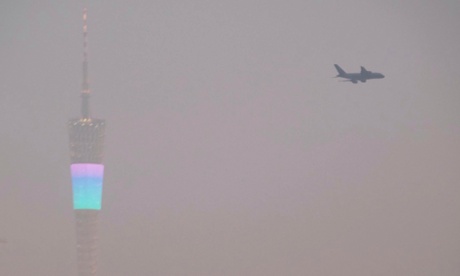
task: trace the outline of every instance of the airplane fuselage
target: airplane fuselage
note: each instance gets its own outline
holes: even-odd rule
[[[364,75],[363,75],[360,73],[346,73],[348,74],[341,76],[337,76],[340,77],[345,78],[350,80],[351,82],[356,83],[359,81],[362,82],[366,82],[366,80],[373,79],[379,79],[384,78],[384,75],[380,73],[372,73]]]

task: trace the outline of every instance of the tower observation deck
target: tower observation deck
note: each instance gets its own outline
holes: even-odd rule
[[[88,72],[87,31],[87,9],[83,9],[83,35],[84,39],[83,72],[83,79],[81,95],[81,118],[73,119],[69,120],[68,124],[70,143],[70,154],[73,197],[73,206],[75,214],[76,222],[77,258],[78,276],[97,276],[98,223],[98,218],[101,207],[104,166],[102,162],[105,127],[105,120],[92,118],[90,113],[89,102],[91,92],[89,87]]]

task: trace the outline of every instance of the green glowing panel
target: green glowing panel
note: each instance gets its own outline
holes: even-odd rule
[[[101,208],[103,177],[104,166],[101,164],[72,164],[71,167],[72,180],[73,194],[73,201],[74,209],[83,209],[100,210]]]

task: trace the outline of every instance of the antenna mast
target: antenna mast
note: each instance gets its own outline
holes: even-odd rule
[[[81,110],[83,119],[90,119],[90,108],[89,104],[90,92],[88,76],[88,44],[87,21],[87,8],[83,8],[83,40],[84,38],[83,44],[84,48],[82,70],[83,68],[83,77],[81,97],[82,97],[82,105]]]

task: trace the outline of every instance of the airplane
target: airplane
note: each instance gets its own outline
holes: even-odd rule
[[[343,81],[349,81],[355,84],[359,81],[363,82],[363,83],[370,79],[380,79],[386,77],[382,74],[380,73],[376,73],[366,70],[362,65],[361,68],[361,72],[359,73],[346,73],[339,65],[335,64],[334,65],[339,74],[335,77],[347,78],[345,79],[348,79]]]

